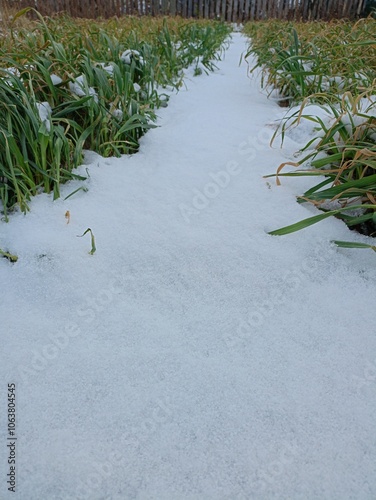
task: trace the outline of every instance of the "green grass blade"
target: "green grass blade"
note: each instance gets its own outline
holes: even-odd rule
[[[355,210],[359,208],[368,208],[376,210],[376,205],[354,205],[335,210],[328,211],[324,213],[308,218],[293,224],[270,232],[267,234],[273,235],[280,236],[288,234],[304,229],[321,221],[331,216],[335,216],[346,210]]]
[[[338,246],[338,247],[345,248],[367,249],[371,249],[376,252],[376,246],[371,245],[363,243],[355,242],[349,242],[345,241],[333,240],[332,242]]]
[[[81,237],[85,236],[89,231],[91,235],[91,249],[89,253],[89,254],[93,255],[96,251],[95,238],[93,233],[91,229],[89,227],[82,235],[78,235],[77,237]]]

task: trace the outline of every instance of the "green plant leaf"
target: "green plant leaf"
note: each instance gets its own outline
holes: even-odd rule
[[[368,208],[376,210],[376,205],[365,205],[358,205],[350,206],[335,210],[328,211],[320,214],[300,221],[291,225],[269,232],[268,234],[273,235],[277,235],[279,236],[289,234],[301,230],[325,219],[331,216],[335,216],[347,210],[355,210],[359,208]]]
[[[77,237],[81,237],[85,236],[89,231],[91,235],[91,249],[89,253],[89,254],[93,255],[96,251],[96,248],[94,235],[91,229],[89,227],[82,235],[78,235]]]
[[[18,256],[15,255],[8,252],[6,252],[0,249],[0,255],[1,255],[5,258],[9,260],[10,262],[14,263],[18,261]]]
[[[363,243],[355,242],[349,242],[345,241],[333,240],[332,242],[338,246],[338,247],[345,248],[367,249],[371,249],[376,252],[376,246],[371,245]]]

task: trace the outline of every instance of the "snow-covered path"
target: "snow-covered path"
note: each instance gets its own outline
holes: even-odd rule
[[[278,106],[259,92],[259,82],[248,78],[245,64],[238,65],[245,41],[237,33],[216,74],[187,79],[187,88],[171,98],[169,107],[161,111],[160,127],[147,133],[137,156],[105,160],[93,154],[88,155],[88,191],[54,202],[46,194],[33,199],[28,216],[14,215],[9,224],[0,224],[0,246],[19,254],[18,264],[0,260],[1,300],[1,468],[0,497],[27,500],[107,499],[177,500],[290,499],[376,499],[376,412],[375,257],[371,251],[339,250],[329,243],[331,239],[363,240],[335,219],[285,237],[270,237],[266,232],[309,216],[314,209],[296,204],[294,197],[308,181],[285,180],[280,188],[263,179],[300,146],[289,138],[284,150],[268,148],[273,122],[284,114]],[[8,493],[6,481],[6,383],[17,383],[17,494]],[[90,237],[76,238],[90,226],[96,238],[97,252],[89,256]],[[64,197],[82,184],[70,183],[62,188]],[[63,215],[70,210],[70,224]]]

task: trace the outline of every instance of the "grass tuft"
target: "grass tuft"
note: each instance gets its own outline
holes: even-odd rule
[[[13,21],[0,32],[0,200],[6,221],[9,212],[17,206],[23,213],[27,212],[30,198],[40,192],[52,193],[54,200],[60,196],[60,184],[72,179],[86,179],[74,173],[75,168],[82,163],[82,149],[93,150],[106,157],[137,152],[141,136],[155,124],[157,108],[167,105],[166,87],[180,88],[183,76],[183,69],[191,64],[206,71],[213,70],[224,46],[230,28],[223,23],[208,21],[194,21],[175,18],[137,18],[127,17],[103,21],[75,20],[63,15],[44,19],[32,8],[38,20],[29,22],[25,16],[29,9],[24,9],[13,16]]]
[[[275,177],[278,185],[282,177],[319,176],[319,182],[297,198],[299,203],[312,203],[324,213],[271,232],[274,236],[286,234],[302,229],[331,216],[339,217],[351,228],[369,236],[376,235],[376,45],[376,22],[372,19],[363,19],[355,23],[344,21],[301,23],[274,21],[247,24],[244,31],[253,39],[246,57],[254,57],[254,62],[249,71],[262,70],[262,85],[279,100],[290,105],[298,103],[298,110],[288,112],[273,136],[272,142],[278,137],[283,141],[293,127],[299,127],[302,121],[309,121],[314,124],[312,137],[298,153],[300,159],[295,162],[285,162],[278,167]],[[282,172],[288,165],[298,168],[292,172]],[[350,248],[361,248],[358,244]]]

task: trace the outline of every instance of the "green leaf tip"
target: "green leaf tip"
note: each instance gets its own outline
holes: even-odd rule
[[[91,249],[89,253],[91,255],[93,255],[96,251],[95,238],[93,233],[91,229],[92,228],[88,228],[82,235],[78,235],[77,237],[81,237],[85,236],[89,231],[91,235]]]

